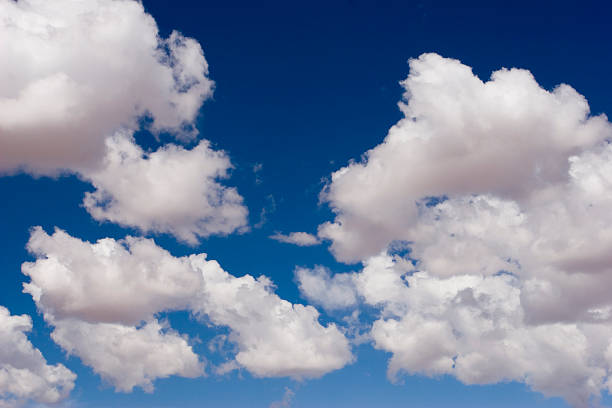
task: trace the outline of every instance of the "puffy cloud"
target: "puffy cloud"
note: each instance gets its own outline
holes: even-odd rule
[[[137,128],[139,116],[151,116],[151,129],[156,132],[169,130],[185,137],[196,133],[191,126],[204,99],[211,95],[213,83],[207,78],[208,68],[199,43],[174,31],[167,40],[160,38],[154,19],[144,11],[143,5],[136,1],[94,0],[90,1],[62,0],[52,3],[42,0],[1,0],[0,5],[0,36],[5,40],[0,52],[0,60],[4,61],[0,90],[0,171],[12,171],[21,168],[34,173],[53,174],[62,169],[88,169],[104,155],[104,137],[122,127]]]
[[[256,279],[249,275],[234,277],[222,269],[217,262],[207,260],[205,254],[176,258],[149,239],[128,237],[120,241],[107,238],[92,244],[72,237],[58,229],[50,236],[40,228],[34,228],[27,248],[37,257],[36,261],[23,264],[22,271],[32,279],[25,285],[25,291],[31,294],[47,321],[54,326],[52,337],[62,348],[75,355],[123,392],[138,386],[151,391],[153,379],[173,375],[192,377],[202,373],[201,364],[184,337],[157,322],[156,317],[162,311],[189,310],[216,325],[230,327],[229,340],[237,345],[236,363],[258,376],[289,376],[297,378],[317,377],[344,366],[353,359],[348,341],[334,324],[323,326],[318,321],[319,314],[313,307],[289,303],[273,293],[271,282],[264,276]]]
[[[301,294],[310,301],[321,306],[327,310],[344,309],[356,305],[357,301],[355,290],[353,283],[353,276],[349,274],[337,274],[332,277],[328,269],[321,266],[317,266],[311,269],[300,267],[295,268],[295,275]]]
[[[90,322],[119,323],[131,325],[150,319],[159,311],[188,309],[192,298],[198,295],[203,281],[202,275],[192,267],[192,261],[189,257],[176,258],[149,239],[129,237],[122,241],[106,238],[92,244],[73,237],[58,229],[50,236],[41,227],[32,229],[27,249],[38,258],[35,262],[27,262],[22,265],[22,272],[31,278],[31,282],[24,284],[25,292],[30,293],[47,318],[56,319],[72,318]]]
[[[489,81],[483,82],[472,73],[470,68],[455,60],[443,58],[435,54],[425,54],[410,61],[410,75],[402,84],[406,90],[404,103],[400,107],[405,117],[396,124],[382,143],[366,153],[363,162],[354,162],[334,173],[331,182],[322,196],[336,213],[336,221],[320,225],[319,236],[332,240],[332,250],[339,260],[355,262],[376,254],[394,240],[413,241],[410,231],[418,217],[419,208],[415,203],[426,198],[481,193],[490,193],[502,198],[523,201],[534,191],[568,181],[569,158],[612,136],[612,128],[604,116],[590,116],[587,100],[568,85],[560,85],[551,92],[542,89],[527,70],[505,69],[494,72]]]
[[[55,328],[52,334],[53,340],[70,354],[78,355],[86,365],[92,367],[94,371],[112,383],[118,391],[131,392],[134,387],[138,386],[149,392],[153,391],[153,380],[174,375],[191,378],[203,375],[204,366],[192,349],[187,340],[174,331],[154,320],[148,322],[141,327],[126,326],[121,324],[103,323],[93,323],[71,319],[55,321]]]
[[[96,190],[85,195],[84,207],[96,220],[107,220],[123,225],[136,227],[145,232],[162,232],[169,233],[191,244],[196,244],[199,238],[215,234],[227,234],[246,226],[248,211],[236,189],[223,186],[216,181],[227,177],[231,164],[225,152],[212,150],[205,139],[190,150],[171,144],[165,146],[154,152],[146,154],[135,143],[130,134],[120,132],[106,140],[106,153],[103,164],[100,168],[84,173],[84,177],[91,181]]]
[[[22,265],[22,272],[31,278],[31,282],[24,284],[24,291],[30,293],[46,319],[54,328],[51,336],[56,343],[69,353],[77,356],[119,391],[130,392],[136,386],[152,392],[154,379],[177,375],[185,377],[195,377],[203,374],[203,365],[185,338],[159,323],[153,316],[162,311],[188,309],[193,298],[199,295],[203,276],[192,268],[190,257],[176,258],[149,239],[129,237],[121,241],[107,238],[91,244],[72,237],[63,231],[57,230],[50,237],[39,226],[32,230],[27,249],[38,258],[35,262],[27,262]]]
[[[142,117],[150,118],[148,128],[154,133],[166,131],[182,140],[194,137],[197,133],[193,125],[203,101],[212,94],[213,83],[208,77],[208,66],[198,42],[173,31],[167,40],[160,37],[154,19],[146,13],[141,2],[129,0],[59,0],[52,4],[43,0],[0,0],[0,35],[6,42],[0,51],[0,60],[4,61],[0,90],[0,174],[21,170],[36,174],[54,175],[63,172],[72,172],[91,182],[97,190],[85,196],[84,206],[96,220],[107,220],[149,232],[170,233],[191,244],[212,234],[228,234],[246,225],[247,211],[235,189],[223,186],[216,181],[226,177],[231,165],[225,153],[212,150],[206,140],[189,150],[171,144],[147,155],[135,144],[130,134],[139,127]]]
[[[198,309],[217,325],[228,326],[231,330],[229,340],[237,344],[239,350],[235,357],[236,361],[255,375],[261,377],[289,376],[297,379],[319,377],[328,372],[341,368],[351,362],[353,358],[348,341],[335,325],[322,326],[318,321],[319,314],[314,307],[291,303],[282,299],[272,292],[272,282],[264,276],[256,279],[248,274],[238,278],[227,273],[214,260],[200,265],[204,278],[204,290]]]
[[[18,406],[27,401],[31,400],[41,403],[55,403],[67,397],[74,386],[76,375],[61,364],[49,365],[39,350],[35,348],[27,338],[26,333],[32,329],[32,323],[30,317],[26,315],[14,316],[4,307],[0,306],[0,407]]]
[[[411,62],[411,74],[403,83],[406,89],[405,118],[392,128],[384,142],[367,153],[365,162],[353,163],[335,173],[325,196],[336,213],[336,221],[320,226],[319,235],[333,240],[332,250],[339,260],[363,262],[362,271],[352,274],[308,273],[311,296],[321,304],[334,301],[320,288],[333,286],[335,292],[350,293],[365,304],[379,308],[379,315],[369,331],[375,347],[393,353],[389,363],[389,377],[395,379],[402,373],[431,375],[452,374],[465,384],[487,384],[502,381],[520,381],[549,396],[561,396],[576,407],[586,407],[612,384],[612,298],[607,290],[612,282],[612,233],[612,127],[604,116],[590,117],[587,101],[565,84],[550,92],[541,89],[526,70],[497,70],[489,82],[482,82],[460,63],[428,53]],[[394,254],[393,245],[402,242],[408,254]]]
[[[292,244],[299,246],[312,246],[317,245],[321,242],[317,237],[309,233],[303,232],[293,232],[287,235],[279,233],[276,233],[269,238],[280,242]]]

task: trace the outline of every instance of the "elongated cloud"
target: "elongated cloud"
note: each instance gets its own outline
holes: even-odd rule
[[[276,233],[270,236],[271,239],[281,242],[295,245],[300,246],[312,246],[320,244],[320,240],[315,236],[309,233],[303,232],[291,232],[290,234],[286,234]]]
[[[67,397],[74,386],[76,375],[61,364],[49,365],[39,350],[35,349],[25,334],[31,330],[32,324],[30,317],[26,315],[15,316],[10,314],[6,307],[0,306],[0,407],[14,407],[19,406],[29,401],[35,401],[41,403],[55,403]]]
[[[52,338],[69,353],[75,355],[121,391],[129,391],[138,386],[150,391],[154,380],[172,375],[191,377],[203,374],[203,365],[185,338],[157,320],[158,314],[165,311],[188,310],[215,325],[229,327],[229,340],[238,347],[233,363],[261,377],[287,376],[297,378],[317,377],[348,364],[353,358],[348,341],[334,324],[323,326],[318,321],[319,314],[313,307],[289,303],[273,293],[272,284],[265,276],[256,279],[249,275],[238,278],[231,275],[204,254],[176,258],[149,239],[129,237],[121,241],[108,238],[93,244],[72,237],[58,229],[50,236],[40,228],[34,228],[27,248],[38,260],[22,265],[23,271],[32,281],[24,285],[42,311],[46,320],[54,327]]]
[[[192,124],[203,101],[211,95],[213,82],[207,78],[208,68],[199,43],[174,31],[167,39],[160,38],[155,21],[145,12],[142,3],[135,1],[92,0],[88,1],[66,0],[50,2],[43,0],[1,0],[0,5],[0,37],[4,39],[0,54],[3,65],[3,74],[0,82],[0,173],[20,169],[39,174],[54,174],[63,169],[76,170],[89,168],[100,160],[104,153],[104,138],[120,128],[137,128],[140,116],[149,115],[153,132],[170,131],[182,137],[189,137],[195,134]]]
[[[332,240],[332,252],[343,261],[363,261],[360,273],[332,275],[316,269],[298,271],[297,278],[304,296],[333,310],[344,306],[330,298],[331,291],[380,309],[369,334],[377,348],[393,353],[389,363],[389,378],[396,380],[402,373],[435,376],[448,373],[466,384],[488,384],[503,381],[520,381],[549,396],[561,396],[576,407],[589,407],[602,391],[612,391],[612,298],[607,289],[612,282],[612,233],[612,127],[604,116],[589,116],[587,100],[565,84],[548,93],[539,87],[529,72],[517,69],[496,71],[489,82],[482,82],[463,64],[428,53],[411,62],[411,72],[406,82],[406,103],[401,106],[406,118],[393,127],[384,142],[367,153],[365,162],[352,164],[334,174],[325,196],[337,215],[335,222],[322,225],[318,234]],[[403,257],[397,254],[398,247],[405,249]]]
[[[96,190],[85,195],[84,202],[85,209],[97,220],[106,220],[127,226],[135,227],[144,232],[169,233],[190,244],[197,244],[200,237],[207,237],[213,234],[228,234],[238,229],[246,227],[248,211],[236,189],[223,186],[217,181],[227,177],[231,164],[225,152],[212,150],[205,139],[190,150],[171,144],[165,146],[154,152],[147,154],[136,144],[129,133],[119,132],[106,140],[106,153],[102,167],[84,173],[84,178],[90,180]]]

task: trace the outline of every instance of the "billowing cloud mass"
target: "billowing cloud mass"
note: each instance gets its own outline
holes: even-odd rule
[[[270,236],[271,239],[281,242],[285,243],[292,244],[299,246],[312,246],[317,245],[321,242],[317,237],[309,233],[303,232],[292,232],[286,235],[280,233],[276,233]]]
[[[527,70],[497,70],[488,82],[481,81],[459,62],[428,53],[410,62],[411,73],[404,83],[406,103],[401,105],[406,117],[393,127],[384,142],[367,153],[365,161],[338,170],[324,196],[336,212],[336,221],[321,226],[319,235],[332,240],[332,252],[343,261],[363,261],[361,272],[331,275],[317,270],[298,270],[297,278],[304,295],[315,303],[338,309],[345,305],[330,298],[329,293],[342,293],[348,304],[354,298],[381,311],[369,332],[376,348],[390,352],[389,377],[395,380],[401,373],[430,375],[450,374],[467,384],[487,384],[510,380],[523,382],[546,395],[561,396],[577,407],[586,407],[604,391],[612,392],[612,297],[609,292],[612,276],[612,126],[604,116],[590,116],[587,100],[565,84],[550,92],[541,89]]]
[[[67,397],[74,386],[76,375],[61,364],[49,365],[39,350],[33,347],[26,335],[32,328],[31,318],[26,315],[11,315],[5,307],[0,306],[0,407],[15,407],[32,400],[41,403],[55,403]]]
[[[432,197],[487,193],[524,203],[534,192],[553,185],[561,185],[568,181],[569,158],[612,136],[612,128],[604,116],[589,117],[589,107],[585,98],[568,85],[560,85],[550,93],[539,86],[528,70],[504,69],[494,72],[489,81],[483,82],[457,60],[443,58],[435,54],[426,54],[410,61],[410,75],[402,84],[406,90],[404,103],[400,107],[405,117],[392,128],[383,143],[367,152],[363,161],[350,164],[334,173],[330,184],[322,196],[336,213],[336,221],[321,225],[318,236],[332,240],[332,250],[338,259],[344,261],[358,261],[378,253],[394,240],[414,241],[410,232],[419,215],[419,207],[416,202]]]
[[[89,1],[61,0],[50,2],[43,0],[1,0],[0,5],[0,36],[3,40],[0,57],[3,62],[3,74],[0,81],[0,173],[21,169],[38,174],[53,174],[62,169],[77,170],[90,168],[104,156],[104,138],[120,128],[137,128],[139,118],[146,114],[150,119],[153,132],[170,131],[182,138],[196,134],[192,124],[204,99],[211,95],[213,83],[207,78],[208,67],[198,42],[175,31],[166,39],[160,38],[154,19],[144,11],[143,5],[137,1],[93,0]]]
[[[84,177],[91,181],[96,190],[85,195],[84,202],[85,209],[97,220],[106,220],[123,225],[135,227],[144,232],[160,232],[169,233],[190,244],[196,244],[199,238],[215,234],[228,234],[246,225],[248,211],[236,189],[223,186],[217,180],[227,177],[231,164],[225,152],[212,150],[206,140],[202,140],[199,144],[190,150],[171,144],[165,146],[154,152],[146,154],[134,141],[130,134],[120,132],[106,140],[106,153],[103,166],[95,170],[85,172]]]
[[[213,83],[208,77],[208,66],[198,42],[175,31],[166,39],[160,38],[154,18],[147,14],[139,1],[125,0],[57,0],[53,4],[43,0],[0,0],[0,36],[3,40],[0,59],[5,62],[0,80],[0,174],[18,171],[48,175],[71,172],[92,183],[97,190],[86,194],[84,206],[94,218],[137,228],[144,232],[168,233],[191,244],[198,244],[199,238],[215,234],[228,234],[246,226],[247,210],[236,190],[222,185],[217,181],[227,177],[231,164],[225,152],[212,150],[205,139],[191,150],[170,144],[148,155],[136,144],[130,135],[141,126],[141,119],[146,118],[147,127],[152,133],[168,132],[179,140],[191,139],[198,134],[194,124],[203,101],[212,95]]]
[[[24,285],[26,292],[30,293],[47,321],[54,327],[52,337],[62,348],[78,357],[121,391],[129,391],[137,385],[151,391],[153,379],[176,375],[191,377],[203,374],[203,365],[192,349],[188,340],[157,320],[159,312],[176,310],[189,310],[211,324],[230,328],[229,340],[236,345],[235,363],[260,377],[287,376],[298,378],[317,377],[348,364],[353,359],[348,341],[334,324],[323,326],[318,321],[318,312],[311,306],[294,305],[278,297],[272,290],[272,284],[265,276],[255,279],[249,275],[236,278],[222,269],[217,262],[207,260],[205,254],[176,258],[149,239],[128,237],[120,241],[107,238],[92,244],[72,237],[58,229],[51,236],[40,228],[34,228],[27,248],[37,258],[35,262],[23,263],[22,270],[32,281]]]

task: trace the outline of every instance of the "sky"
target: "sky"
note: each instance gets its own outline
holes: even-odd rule
[[[424,407],[612,407],[612,175],[610,49],[609,7],[603,2],[477,2],[411,1],[261,2],[174,0],[0,0],[0,346],[0,407]]]

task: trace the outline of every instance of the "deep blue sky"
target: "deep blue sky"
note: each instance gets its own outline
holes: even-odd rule
[[[612,113],[610,67],[612,61],[610,11],[605,2],[466,2],[418,1],[256,2],[181,0],[144,0],[145,9],[154,16],[164,37],[174,28],[201,42],[216,87],[214,99],[205,102],[198,125],[201,135],[229,153],[235,168],[228,183],[237,187],[250,211],[250,225],[259,223],[262,209],[267,213],[263,225],[245,234],[210,238],[196,248],[188,247],[167,236],[158,236],[155,241],[177,255],[205,252],[233,274],[267,275],[277,284],[280,297],[302,303],[292,275],[295,265],[325,264],[338,272],[358,267],[336,263],[325,247],[303,248],[285,245],[266,238],[275,231],[316,231],[316,226],[331,217],[328,208],[317,203],[324,177],[380,142],[400,116],[397,106],[402,90],[398,83],[408,75],[407,60],[428,51],[461,60],[483,79],[502,66],[528,68],[542,86],[548,89],[566,82],[588,98],[593,113]],[[406,378],[402,385],[390,385],[385,375],[387,355],[368,346],[359,347],[355,364],[317,380],[298,383],[283,379],[267,380],[252,379],[246,371],[220,378],[157,380],[155,394],[117,394],[72,357],[66,362],[62,351],[49,340],[47,327],[36,311],[30,296],[21,293],[21,262],[30,259],[24,248],[31,225],[42,225],[49,231],[56,225],[83,239],[94,240],[105,236],[122,237],[131,231],[109,224],[97,224],[80,205],[83,193],[92,187],[70,176],[54,180],[22,175],[0,178],[0,193],[3,204],[0,243],[0,302],[15,314],[28,313],[34,317],[33,342],[51,362],[63,362],[79,375],[73,398],[85,407],[264,407],[282,397],[285,385],[295,390],[294,407],[566,407],[560,399],[547,399],[519,384],[465,387],[453,379]],[[217,332],[191,323],[189,316],[179,313],[168,316],[179,331],[200,336],[204,343]],[[139,135],[139,142],[152,147],[157,143],[145,132]],[[254,164],[262,164],[261,183],[255,183]]]

